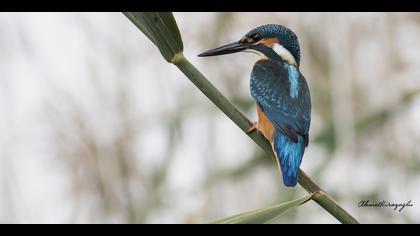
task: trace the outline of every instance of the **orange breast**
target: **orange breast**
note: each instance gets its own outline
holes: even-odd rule
[[[266,116],[258,104],[257,105],[258,123],[258,129],[265,137],[268,141],[269,140],[272,144],[273,142],[275,131],[275,129],[272,123]]]

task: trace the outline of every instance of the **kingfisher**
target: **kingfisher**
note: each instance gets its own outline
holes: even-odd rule
[[[258,131],[269,141],[275,155],[276,162],[285,186],[292,187],[296,186],[299,176],[299,170],[305,149],[308,145],[309,139],[309,131],[311,119],[311,101],[309,89],[306,81],[299,69],[301,56],[299,43],[296,34],[285,26],[276,24],[266,24],[251,30],[238,41],[207,51],[198,55],[200,57],[214,56],[234,53],[243,51],[257,54],[259,58],[253,67],[250,80],[250,91],[253,98],[256,102],[258,121],[253,123],[247,133]]]

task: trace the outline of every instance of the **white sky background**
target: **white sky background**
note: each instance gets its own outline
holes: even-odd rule
[[[167,142],[165,128],[160,124],[166,119],[156,114],[174,114],[184,102],[200,104],[200,110],[188,111],[188,125],[183,125],[183,138],[177,145],[174,155],[174,162],[169,171],[167,207],[155,212],[147,222],[182,223],[195,216],[203,221],[265,206],[276,198],[268,197],[280,192],[275,188],[280,180],[275,168],[257,170],[243,183],[229,182],[208,194],[200,189],[209,169],[233,167],[250,159],[254,143],[202,96],[176,68],[163,60],[157,50],[121,13],[0,13],[0,118],[0,222],[26,223],[121,222],[120,217],[96,219],[89,213],[96,200],[87,196],[81,208],[69,195],[70,181],[63,165],[58,162],[51,139],[50,122],[62,118],[50,116],[48,110],[52,106],[64,113],[68,108],[64,97],[70,95],[91,121],[88,131],[104,143],[120,130],[118,118],[111,109],[116,86],[122,83],[129,85],[130,117],[137,120],[141,134],[136,141],[139,162],[146,172],[161,163],[164,153],[161,146]],[[334,14],[325,16],[335,20],[317,29],[331,36],[331,41],[320,41],[336,54],[336,71],[330,72],[340,77],[343,70],[348,78],[330,85],[345,93],[342,83],[351,84],[353,79],[364,84],[363,91],[371,89],[366,102],[367,110],[391,104],[398,100],[401,92],[420,87],[420,28],[411,21],[397,27],[390,34],[395,40],[395,48],[405,68],[392,74],[384,67],[393,55],[383,55],[384,47],[389,46],[374,38],[368,38],[355,49],[340,48],[355,43],[342,35],[367,34],[363,30],[382,32],[388,30],[382,14]],[[356,151],[354,137],[342,135],[339,141],[343,143],[319,181],[321,186],[340,195],[342,205],[363,222],[381,222],[385,218],[379,210],[357,208],[357,196],[385,181],[386,188],[380,197],[390,201],[414,200],[414,206],[399,215],[391,211],[389,221],[397,223],[405,222],[404,214],[420,222],[420,189],[417,185],[420,175],[407,180],[402,169],[394,167],[391,161],[382,160],[381,144],[371,140],[372,145]],[[227,90],[225,81],[212,75],[212,67],[207,67],[214,59],[197,59],[197,54],[216,45],[206,46],[205,39],[211,36],[215,13],[175,13],[184,41],[186,56],[222,91]],[[323,17],[315,13],[304,14],[290,13],[279,14],[237,13],[234,18],[231,35],[222,36],[226,43],[238,39],[251,28],[276,19],[292,28],[297,25],[310,28]],[[418,99],[390,125],[395,125],[395,134],[400,137],[405,148],[397,159],[409,164],[411,158],[420,158],[413,140],[420,140],[420,101]],[[248,96],[248,80],[254,56],[239,54],[221,58],[221,70],[236,71],[228,65],[231,60],[241,61],[242,67],[239,74],[243,79],[236,85],[241,94]],[[298,221],[312,223],[337,223],[332,217],[320,211],[315,203],[310,203],[298,210]],[[302,168],[309,174],[325,156],[325,150],[313,144],[306,152]],[[305,34],[297,32],[303,46],[302,72],[309,71],[311,61],[305,57]],[[358,32],[337,29],[349,22],[371,25]],[[343,115],[347,108],[340,107],[351,94],[337,94],[337,116]],[[220,200],[219,209],[206,209],[206,201]],[[320,117],[314,114],[312,131],[320,130]],[[100,100],[92,91],[95,84],[99,86],[103,96]],[[344,53],[354,49],[354,58],[341,58],[338,54]],[[361,71],[349,71],[345,62],[351,61]],[[208,150],[209,134],[213,135],[214,149]],[[316,83],[316,78],[306,75],[310,85]],[[205,117],[203,111],[212,111],[212,116]],[[119,51],[124,52],[125,58],[119,58]],[[303,196],[304,190],[299,190],[298,195]],[[210,122],[217,128],[212,131]],[[246,114],[254,119],[256,114]],[[342,132],[349,134],[344,126]]]

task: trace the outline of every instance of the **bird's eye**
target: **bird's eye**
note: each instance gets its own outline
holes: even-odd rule
[[[260,38],[259,34],[255,33],[254,34],[248,35],[243,37],[240,41],[240,42],[245,43],[252,44],[257,42],[261,39]]]
[[[259,34],[257,33],[255,33],[249,36],[254,42],[260,41],[259,40],[261,39]]]
[[[248,44],[253,43],[253,40],[250,38],[246,36],[245,36],[241,38],[240,41],[242,43]]]

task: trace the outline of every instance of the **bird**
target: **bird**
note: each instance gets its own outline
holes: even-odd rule
[[[305,150],[309,142],[309,132],[311,120],[311,100],[309,88],[305,78],[300,71],[301,52],[297,35],[291,30],[285,26],[277,24],[267,24],[254,28],[237,41],[209,50],[198,55],[200,57],[215,56],[240,52],[250,52],[259,56],[253,67],[250,78],[250,93],[256,103],[258,121],[253,123],[247,133],[258,131],[270,142],[275,158],[277,166],[282,176],[283,184],[287,187],[295,187],[298,181],[300,167]]]

